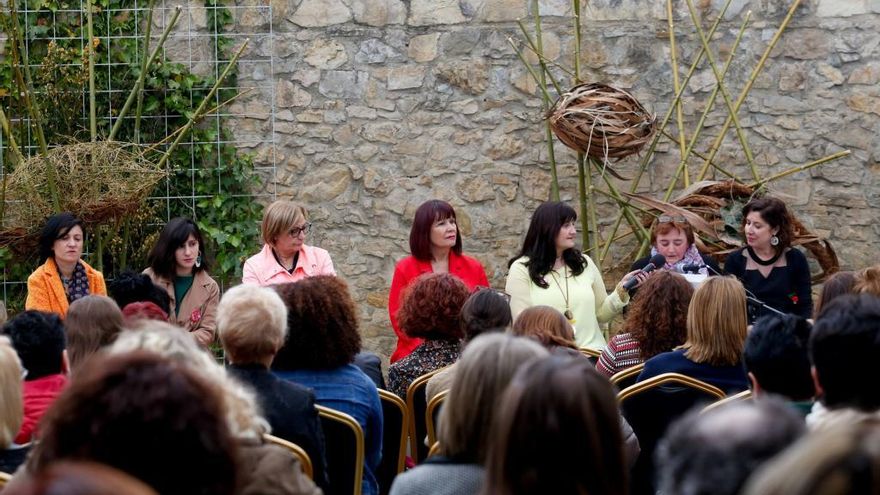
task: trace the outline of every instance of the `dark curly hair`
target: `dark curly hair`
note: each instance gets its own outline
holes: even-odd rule
[[[143,481],[161,494],[179,494],[230,495],[236,491],[237,480],[236,463],[237,448],[225,421],[220,391],[183,365],[147,352],[139,352],[91,359],[81,370],[44,416],[42,437],[28,463],[29,472],[38,472],[50,464],[62,460],[88,460],[114,467]]]
[[[778,228],[777,236],[779,243],[774,248],[779,252],[790,246],[794,236],[794,219],[792,215],[784,202],[774,197],[768,196],[750,200],[742,209],[742,231],[745,232],[745,225],[747,216],[753,212],[757,212],[763,220],[772,228]]]
[[[433,274],[423,274],[405,290],[397,316],[400,326],[408,336],[433,340],[460,340],[464,335],[460,321],[462,308],[469,296],[469,291],[466,285],[456,276],[447,273]]]
[[[623,327],[622,331],[630,334],[632,338],[639,342],[641,357],[646,360],[660,353],[669,351],[685,342],[687,335],[687,319],[688,307],[694,291],[690,283],[682,276],[668,271],[659,271],[650,277],[639,289],[632,303]]]
[[[335,276],[323,275],[303,279],[294,283],[279,285],[275,287],[288,309],[288,337],[273,361],[272,369],[279,370],[313,369],[332,369],[351,363],[361,347],[356,308],[345,281]]]

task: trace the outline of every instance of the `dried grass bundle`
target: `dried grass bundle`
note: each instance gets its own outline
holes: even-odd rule
[[[606,85],[595,83],[586,83],[574,87],[559,97],[549,112],[548,116],[553,132],[565,145],[577,151],[605,162],[612,158],[617,160],[639,152],[643,146],[649,142],[655,130],[655,116],[649,113],[629,92]]]

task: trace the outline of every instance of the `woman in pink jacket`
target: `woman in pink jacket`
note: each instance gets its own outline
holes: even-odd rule
[[[261,251],[247,260],[244,265],[242,283],[247,284],[265,286],[297,281],[307,277],[318,275],[336,275],[330,255],[326,250],[304,244],[311,226],[306,210],[301,206],[288,200],[278,200],[269,205],[265,210],[261,226],[261,234],[265,243]]]

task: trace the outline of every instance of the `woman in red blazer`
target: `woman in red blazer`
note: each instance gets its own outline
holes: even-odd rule
[[[388,306],[391,323],[398,338],[397,346],[390,359],[392,363],[410,354],[416,347],[422,343],[422,339],[408,337],[398,324],[397,313],[400,306],[402,292],[417,278],[424,273],[448,273],[458,276],[472,292],[476,286],[488,286],[488,280],[482,265],[478,260],[462,254],[462,243],[454,209],[449,203],[439,200],[429,200],[421,205],[416,211],[409,239],[411,255],[399,261],[396,265],[390,289]]]

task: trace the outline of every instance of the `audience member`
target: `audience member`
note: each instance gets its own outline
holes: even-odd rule
[[[36,433],[38,423],[43,415],[68,382],[69,363],[65,350],[65,338],[63,325],[58,314],[29,310],[19,314],[4,325],[2,333],[8,335],[25,371],[23,388],[24,418],[21,428],[13,441],[21,445],[30,442]]]
[[[806,320],[800,317],[788,314],[782,315],[771,314],[758,318],[747,336],[743,352],[743,361],[754,395],[758,397],[768,394],[779,395],[804,416],[808,414],[813,405],[815,390],[810,369],[808,345],[812,325]]]
[[[148,275],[130,270],[125,270],[108,283],[109,296],[116,301],[117,305],[122,309],[131,303],[140,302],[152,302],[167,315],[170,311],[170,297],[164,289],[154,284],[152,280]]]
[[[692,411],[672,424],[655,452],[655,463],[658,467],[658,489],[664,495],[737,495],[751,473],[795,441],[804,433],[805,427],[802,419],[782,402],[768,397],[754,401],[734,403],[703,413],[698,409]]]
[[[211,355],[201,347],[191,333],[183,332],[177,327],[166,322],[144,320],[132,330],[121,333],[109,351],[115,355],[141,350],[155,353],[174,360],[192,370],[215,387],[220,392],[221,408],[239,453],[240,483],[236,495],[262,495],[313,494],[319,492],[312,481],[302,474],[298,459],[282,448],[266,443],[263,435],[270,432],[270,425],[260,414],[254,392],[229,376],[224,368],[216,363]]]
[[[668,352],[685,342],[687,313],[688,307],[694,291],[690,283],[681,275],[668,271],[661,271],[648,278],[639,289],[637,297],[633,297],[621,332],[610,339],[607,346],[603,348],[596,366],[597,371],[609,377],[628,368],[638,365],[662,352]]]
[[[271,364],[273,371],[280,377],[310,388],[314,391],[318,404],[349,414],[359,423],[363,431],[365,452],[362,488],[363,495],[374,495],[378,493],[376,473],[381,458],[383,431],[383,413],[377,389],[373,381],[352,363],[361,346],[356,309],[346,284],[342,279],[329,275],[320,275],[275,287],[288,309],[287,327],[289,336]]]
[[[21,482],[11,489],[3,490],[3,495],[158,495],[157,492],[141,481],[123,472],[105,465],[92,462],[76,461],[62,461],[50,465],[36,475]]]
[[[499,333],[479,336],[469,344],[456,364],[456,372],[451,389],[442,410],[438,434],[441,454],[430,457],[417,467],[398,476],[391,488],[391,495],[449,495],[478,493],[483,484],[484,471],[490,440],[490,429],[493,419],[499,412],[498,401],[517,369],[531,360],[549,356],[548,352],[534,341]]]
[[[477,336],[490,332],[503,332],[512,324],[512,317],[509,305],[509,297],[504,293],[495,289],[483,287],[472,293],[463,306],[461,312],[461,324],[464,335],[461,345],[463,350]],[[440,370],[429,379],[425,389],[427,400],[430,401],[434,396],[450,387],[455,375],[456,363]]]
[[[123,315],[116,303],[109,297],[97,295],[90,295],[73,302],[70,306],[65,321],[66,340],[68,356],[72,373],[78,369],[94,354],[114,341],[117,335],[122,331],[123,323]]]
[[[499,410],[494,422],[489,450],[485,485],[481,493],[489,495],[528,494],[567,494],[614,495],[627,493],[627,474],[616,399],[608,380],[594,370],[588,361],[564,357],[551,357],[531,362],[519,369],[498,406]]]
[[[272,428],[272,434],[295,443],[304,449],[312,461],[314,478],[318,485],[326,490],[328,483],[325,466],[325,450],[323,433],[315,405],[315,396],[309,389],[286,380],[282,380],[269,371],[271,363],[287,336],[287,309],[280,297],[274,290],[257,286],[239,285],[228,290],[221,299],[217,312],[217,331],[230,365],[227,369],[232,376],[249,385],[256,391],[260,407]]]
[[[820,399],[806,419],[810,429],[824,429],[838,423],[852,423],[870,417],[880,418],[880,388],[873,386],[873,380],[880,375],[880,299],[870,294],[840,296],[825,307],[814,325],[809,344],[817,395]]]
[[[30,448],[30,445],[21,445],[15,442],[15,438],[21,427],[23,420],[22,375],[23,370],[19,359],[8,337],[0,335],[0,472],[13,473],[24,460]]]
[[[659,354],[645,362],[645,367],[636,382],[640,382],[665,373],[680,373],[713,385],[730,394],[748,389],[748,380],[740,361],[747,330],[747,316],[745,292],[741,283],[733,277],[710,277],[696,290],[689,306],[687,320],[687,338],[685,344],[673,351]]]
[[[834,274],[827,278],[823,284],[820,295],[815,305],[813,319],[817,318],[821,311],[827,305],[834,299],[840,296],[854,293],[854,286],[856,282],[856,277],[854,272],[848,271],[841,271]]]
[[[853,293],[859,293],[869,294],[880,297],[880,265],[875,265],[859,271],[855,274],[855,280],[853,286]]]
[[[168,321],[168,314],[153,302],[144,301],[130,303],[122,308],[122,312],[126,326],[132,326],[137,325],[140,320]]]
[[[235,493],[238,479],[235,443],[224,420],[222,400],[217,389],[188,366],[144,351],[93,359],[82,369],[46,415],[43,435],[29,458],[26,471],[20,471],[10,484],[14,486],[35,478],[52,464],[61,461],[91,461],[111,466],[139,479],[161,494],[231,495]]]
[[[460,352],[460,343],[463,333],[460,321],[461,310],[469,295],[468,287],[457,277],[448,273],[436,274],[431,273],[421,276],[404,291],[398,316],[398,324],[409,337],[422,339],[422,343],[417,346],[412,352],[389,366],[388,378],[389,390],[405,400],[408,386],[417,378],[430,372],[451,365],[458,359]]]
[[[557,355],[576,357],[583,357],[576,344],[574,330],[566,317],[557,310],[549,306],[532,306],[522,311],[516,319],[511,330],[514,335],[533,338],[553,353]]]

